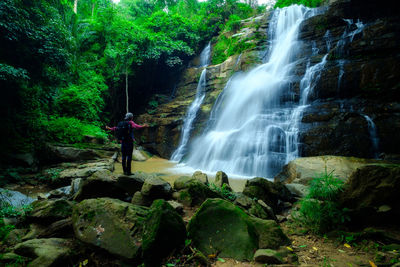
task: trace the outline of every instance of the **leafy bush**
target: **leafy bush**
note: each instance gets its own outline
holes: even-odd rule
[[[240,28],[240,24],[241,18],[237,15],[230,15],[229,19],[226,23],[225,28],[226,31],[232,31],[236,32]]]
[[[83,141],[85,135],[89,135],[98,138],[106,139],[108,134],[97,125],[91,124],[83,122],[79,119],[66,117],[52,117],[49,121],[45,122],[45,123],[49,138],[54,141],[65,143],[78,143]]]
[[[343,223],[348,219],[346,215],[346,209],[341,209],[337,201],[338,193],[343,190],[343,181],[333,176],[333,171],[329,173],[325,170],[325,172],[311,181],[310,190],[307,196],[300,200],[300,210],[294,217],[296,222],[303,226],[312,232],[317,233],[324,233],[334,228]]]

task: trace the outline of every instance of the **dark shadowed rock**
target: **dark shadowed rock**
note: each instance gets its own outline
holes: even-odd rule
[[[251,198],[255,198],[259,199],[263,201],[274,210],[275,214],[280,210],[279,203],[287,201],[292,201],[292,195],[289,190],[285,186],[285,185],[279,182],[274,183],[263,178],[258,177],[248,180],[246,183],[243,193]]]
[[[107,170],[96,171],[91,177],[82,182],[81,186],[76,194],[75,193],[74,200],[76,201],[80,201],[84,199],[94,198],[101,197],[110,197],[120,199],[125,199],[126,196],[124,190],[123,192],[117,184],[117,180],[111,172]]]
[[[15,246],[14,251],[16,254],[34,259],[28,264],[31,266],[41,266],[45,267],[50,266],[60,266],[64,265],[73,254],[73,243],[71,239],[50,238],[48,239],[34,239],[26,241]]]
[[[43,223],[50,223],[61,220],[65,219],[71,216],[72,213],[73,203],[69,201],[61,199],[55,200],[39,200],[32,203],[32,211],[27,218],[29,221]]]
[[[172,194],[172,188],[170,184],[162,179],[158,177],[151,177],[147,179],[146,179],[141,189],[141,194],[147,198],[153,200],[161,198],[163,199],[167,199],[171,198]]]
[[[157,266],[162,262],[160,261],[172,252],[184,246],[186,237],[186,228],[181,216],[175,211],[173,207],[164,200],[155,200],[150,208],[144,229],[142,250],[145,263],[149,266]]]
[[[400,208],[398,204],[398,193],[400,189],[400,167],[397,165],[383,165],[365,166],[355,171],[350,177],[345,185],[345,189],[342,193],[340,199],[342,206],[350,209],[349,214],[351,218],[351,226],[380,225],[393,225],[397,224],[400,213]]]

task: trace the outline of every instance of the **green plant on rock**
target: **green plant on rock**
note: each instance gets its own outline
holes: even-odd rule
[[[333,171],[329,173],[325,169],[325,173],[321,174],[320,176],[313,179],[310,184],[310,190],[307,196],[300,200],[300,210],[293,216],[296,222],[310,231],[319,234],[324,233],[344,223],[348,218],[346,215],[346,209],[342,209],[337,202],[338,195],[343,189],[343,181],[333,175]]]
[[[227,184],[223,184],[222,187],[219,187],[213,183],[210,184],[210,189],[222,196],[223,198],[228,200],[233,201],[237,198],[236,197],[235,193],[232,192],[230,188]]]

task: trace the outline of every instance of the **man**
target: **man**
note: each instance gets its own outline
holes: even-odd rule
[[[133,120],[133,114],[128,112],[125,116],[124,121],[118,123],[118,126],[114,127],[110,127],[106,126],[106,129],[112,131],[117,131],[117,137],[121,143],[122,163],[123,172],[127,175],[131,175],[131,165],[134,142],[133,129],[138,129],[148,127],[148,124],[138,125]]]

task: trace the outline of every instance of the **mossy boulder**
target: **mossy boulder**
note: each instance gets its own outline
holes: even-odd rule
[[[341,193],[340,200],[342,206],[350,209],[349,214],[351,218],[351,226],[362,225],[376,225],[389,224],[396,225],[400,216],[400,207],[398,204],[398,194],[400,191],[400,165],[382,165],[365,166],[355,171],[350,177],[345,186],[345,190]]]
[[[186,178],[181,178],[187,181],[181,186],[177,186],[183,189],[178,192],[178,196],[177,200],[182,203],[186,205],[191,206],[199,205],[204,202],[208,198],[222,197],[218,193],[212,190],[206,185],[202,182],[190,177]]]
[[[229,185],[229,180],[227,175],[225,175],[227,174],[221,171],[218,171],[216,174],[216,175],[214,183],[216,186],[221,187],[222,187],[224,183],[225,184]]]
[[[33,208],[32,212],[28,215],[28,220],[32,222],[49,223],[64,219],[71,216],[73,207],[73,202],[62,199],[56,200],[39,200],[32,203],[32,208]]]
[[[282,232],[274,221],[263,220],[252,217],[248,215],[241,209],[230,202],[222,199],[207,199],[201,206],[189,223],[188,227],[189,237],[193,240],[193,244],[206,255],[217,254],[221,257],[226,257],[233,258],[237,260],[252,260],[255,251],[259,248],[274,248],[287,243],[287,238]],[[270,235],[270,240],[267,239]]]
[[[122,191],[126,192],[130,195],[133,195],[135,192],[140,191],[144,183],[145,179],[143,176],[138,173],[135,173],[131,175],[121,175],[117,177],[117,185]]]
[[[34,239],[26,241],[15,246],[14,251],[16,254],[33,259],[29,264],[29,266],[39,266],[43,267],[52,266],[63,266],[67,261],[73,254],[73,241],[70,239],[52,238],[47,239]]]
[[[134,205],[116,199],[106,198],[99,198],[97,199],[90,199],[84,200],[74,207],[72,219],[75,235],[79,240],[97,247],[104,249],[110,253],[128,259],[135,259],[140,258],[142,244],[143,232],[145,221],[148,214],[148,208]]]
[[[175,250],[184,246],[186,237],[186,228],[182,218],[169,203],[164,200],[160,199],[154,201],[150,208],[144,229],[142,250],[145,263],[150,266],[159,266],[161,260]]]
[[[192,177],[204,183],[204,184],[208,184],[209,182],[207,174],[204,173],[200,171],[197,171],[193,173]]]
[[[181,176],[175,180],[174,183],[174,188],[175,190],[179,190],[184,189],[188,187],[190,183],[192,183],[196,181],[196,178],[187,176]]]
[[[152,200],[159,199],[170,199],[172,194],[172,188],[170,184],[164,180],[159,177],[150,177],[145,180],[145,181],[141,189],[141,194],[145,197]]]

